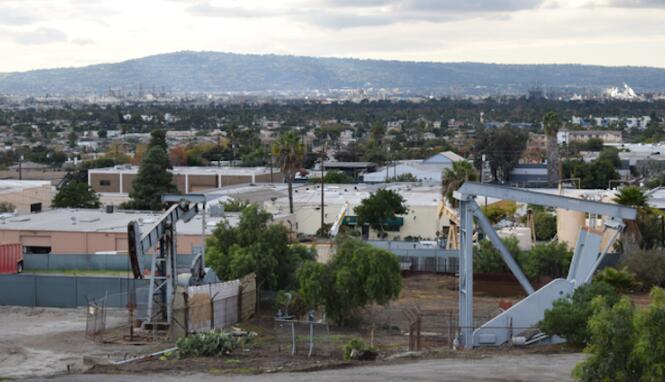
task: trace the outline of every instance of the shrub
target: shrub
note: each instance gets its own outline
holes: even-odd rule
[[[375,359],[377,354],[376,351],[361,340],[357,339],[352,339],[344,345],[343,350],[343,356],[344,360],[349,360],[353,359],[360,360],[371,360]]]
[[[217,357],[231,354],[240,344],[240,340],[236,337],[226,332],[214,331],[208,331],[194,334],[186,337],[182,337],[177,341],[178,353],[180,358],[197,357]]]
[[[557,231],[556,216],[548,212],[544,211],[534,211],[533,214],[535,232],[536,240],[541,241],[549,241],[556,235]]]
[[[474,249],[473,268],[474,272],[493,273],[510,273],[509,269],[503,260],[499,252],[492,244],[489,240],[482,240]],[[503,238],[502,241],[517,263],[520,264],[523,257],[523,253],[519,248],[519,242],[516,237],[510,236],[512,237]]]
[[[594,280],[599,281],[603,281],[609,284],[619,291],[629,291],[637,289],[640,287],[640,283],[636,279],[635,274],[631,272],[625,267],[618,270],[612,267],[607,267],[600,272],[595,276]]]
[[[14,212],[16,208],[14,204],[11,203],[6,201],[2,201],[1,203],[0,201],[0,213],[12,213]]]
[[[551,335],[557,335],[566,339],[570,345],[581,347],[588,343],[590,337],[590,333],[587,327],[587,323],[594,311],[592,304],[592,300],[598,296],[604,297],[604,302],[609,306],[614,305],[618,300],[618,295],[613,287],[607,283],[594,281],[592,283],[581,286],[575,290],[572,298],[565,297],[555,301],[552,308],[545,311],[544,319],[539,324],[540,329],[545,333]]]
[[[486,216],[490,222],[494,224],[506,218],[513,217],[517,209],[517,204],[513,201],[500,201],[487,206],[488,207],[481,207],[482,211]]]
[[[649,289],[654,286],[665,286],[665,253],[661,250],[648,250],[644,251],[638,251],[625,258],[620,264],[620,266],[635,274],[636,280],[641,283],[644,289]]]
[[[525,253],[522,259],[524,273],[530,278],[534,279],[542,275],[556,278],[565,276],[570,264],[573,255],[564,242],[552,242],[544,244],[537,244],[533,246],[531,250]]]
[[[636,326],[638,334],[635,346],[635,357],[641,365],[643,371],[642,380],[647,381],[661,381],[665,380],[665,336],[662,335],[665,333],[665,290],[658,288],[653,288],[650,294],[651,300],[651,304],[647,310],[638,313],[637,318]]]

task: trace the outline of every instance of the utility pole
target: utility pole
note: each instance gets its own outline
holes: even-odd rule
[[[326,143],[324,142],[322,147],[321,154],[321,211],[321,236],[323,236],[325,232],[324,227],[325,222],[324,217],[325,219],[324,204],[325,196],[324,186],[325,164],[325,159]]]
[[[22,180],[22,163],[24,159],[24,157],[22,154],[19,159],[18,167],[19,173],[19,180]]]

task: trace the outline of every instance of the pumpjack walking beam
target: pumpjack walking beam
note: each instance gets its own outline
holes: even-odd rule
[[[178,221],[188,222],[199,213],[198,202],[205,202],[205,196],[201,194],[202,200],[197,199],[198,195],[188,195],[186,196],[164,196],[164,202],[174,202],[167,210],[145,233],[141,234],[138,221],[131,221],[128,225],[128,250],[133,273],[135,278],[139,279],[143,278],[142,261],[150,249],[159,249],[152,257],[146,319],[143,324],[155,327],[167,328],[172,320],[172,306],[177,280],[176,257],[177,242],[176,225]]]
[[[534,325],[554,300],[572,292],[575,288],[589,281],[591,276],[623,226],[621,219],[632,220],[636,218],[636,210],[625,206],[597,202],[501,186],[471,182],[465,182],[453,196],[460,201],[459,212],[460,219],[459,292],[459,342],[465,349],[482,344],[498,345],[507,341],[511,330],[497,327],[503,325],[507,326],[517,322],[523,325]],[[528,280],[501,241],[491,225],[474,200],[477,195],[538,205],[585,212],[590,214],[611,217],[610,223],[606,224],[606,228],[616,231],[602,252],[598,250],[603,233],[588,229],[581,229],[575,253],[567,279],[557,279],[535,292]],[[516,277],[529,296],[478,329],[474,331],[473,312],[473,245],[472,241],[474,216],[492,244],[498,249],[503,259]]]

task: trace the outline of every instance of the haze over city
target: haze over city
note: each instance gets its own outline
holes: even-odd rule
[[[110,0],[1,0],[0,5],[0,49],[3,53],[0,63],[0,72],[22,71],[41,68],[66,67],[111,62],[182,50],[221,51],[240,53],[264,53],[447,62],[464,61],[507,63],[576,63],[614,66],[623,65],[665,67],[665,27],[665,0],[510,0],[506,1],[362,0],[280,0],[270,1],[242,0],[144,0],[140,1]]]

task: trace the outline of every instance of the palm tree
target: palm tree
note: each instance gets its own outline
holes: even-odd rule
[[[443,173],[442,182],[442,194],[452,207],[457,207],[457,202],[453,197],[453,192],[457,190],[464,182],[477,180],[477,174],[472,164],[465,160],[454,162],[452,168],[446,168]]]
[[[549,111],[551,112],[546,113],[543,119],[543,124],[547,139],[547,161],[548,183],[549,187],[557,187],[560,177],[559,170],[559,150],[557,140],[557,134],[561,126],[561,122],[558,116],[555,112]]]
[[[648,207],[648,199],[646,195],[639,187],[635,186],[628,186],[621,188],[619,194],[613,199],[616,203],[641,209]]]
[[[293,202],[292,183],[297,171],[301,169],[305,153],[305,148],[297,134],[292,131],[286,132],[288,133],[283,134],[273,143],[272,150],[273,155],[277,160],[277,162],[288,184],[288,192],[290,213],[294,213]]]
[[[626,221],[625,238],[622,242],[623,253],[630,254],[638,249],[642,240],[642,235],[640,227],[644,225],[644,222],[648,221],[651,213],[648,203],[648,198],[640,188],[636,186],[627,186],[622,188],[614,199],[616,203],[636,208],[638,212],[637,216],[637,220]]]

